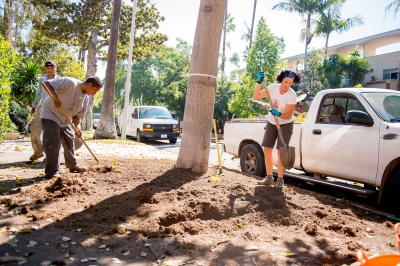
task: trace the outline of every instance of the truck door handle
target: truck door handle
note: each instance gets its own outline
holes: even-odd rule
[[[313,132],[314,135],[321,135],[322,131],[318,129],[314,129]]]

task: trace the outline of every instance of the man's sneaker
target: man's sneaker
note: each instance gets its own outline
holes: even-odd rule
[[[86,172],[87,170],[87,168],[83,166],[76,165],[75,168],[71,169],[68,170],[72,173],[79,173]]]
[[[284,186],[284,182],[283,178],[279,178],[279,176],[276,183],[276,187],[281,188],[285,187]]]
[[[33,154],[30,158],[31,161],[35,161],[44,156],[43,152],[42,154]]]
[[[260,181],[258,181],[258,184],[261,185],[272,185],[275,181],[273,177],[272,176],[268,176],[268,174],[265,178]]]

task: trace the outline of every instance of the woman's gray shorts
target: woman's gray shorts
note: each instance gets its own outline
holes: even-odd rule
[[[278,149],[283,146],[283,145],[279,137],[277,127],[269,122],[267,122],[263,139],[261,146],[271,148],[273,148],[277,139],[278,139],[276,147],[276,149]],[[283,137],[287,145],[289,145],[290,140],[293,133],[293,122],[288,123],[280,125]]]

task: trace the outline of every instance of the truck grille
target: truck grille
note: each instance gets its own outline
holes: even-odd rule
[[[172,132],[173,126],[174,125],[153,125],[153,130],[156,132]]]

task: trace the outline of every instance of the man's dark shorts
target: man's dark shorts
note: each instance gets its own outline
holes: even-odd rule
[[[281,141],[278,135],[278,131],[276,125],[274,125],[269,122],[267,122],[263,139],[261,146],[270,148],[274,148],[275,143],[278,139],[276,147],[278,150],[279,148],[284,146]],[[288,146],[293,132],[293,122],[289,122],[291,123],[284,124],[280,124],[280,126],[284,140]]]

